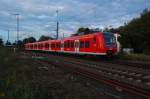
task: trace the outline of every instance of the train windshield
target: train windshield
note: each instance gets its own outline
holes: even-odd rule
[[[106,32],[102,35],[104,35],[104,38],[107,46],[114,44],[115,44],[115,37],[113,33]]]

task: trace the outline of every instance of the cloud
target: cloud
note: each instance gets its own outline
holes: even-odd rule
[[[14,41],[16,37],[16,19],[14,15],[11,14],[18,13],[20,14],[20,34],[21,39],[22,39],[29,36],[33,36],[37,38],[41,35],[47,35],[54,36],[56,33],[56,22],[58,19],[60,23],[59,28],[60,26],[60,36],[64,35],[67,36],[71,35],[72,33],[76,32],[79,27],[85,27],[96,28],[98,27],[103,28],[110,25],[114,27],[117,27],[124,24],[126,22],[130,21],[133,17],[138,17],[141,12],[146,8],[150,9],[150,4],[149,0],[85,0],[53,0],[1,0],[0,3],[0,32],[3,37],[4,37],[4,40],[7,40],[7,34],[6,30],[10,28],[11,32],[10,36],[12,41]],[[59,10],[58,16],[57,20],[56,14],[56,10]]]

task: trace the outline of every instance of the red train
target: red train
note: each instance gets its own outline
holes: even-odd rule
[[[40,42],[30,43],[25,44],[25,50],[31,50],[48,51],[60,53],[80,54],[100,55],[104,55],[111,56],[115,54],[117,54],[118,50],[117,49],[117,42],[115,37],[113,33],[103,32],[96,32],[98,33],[93,33],[91,34],[78,36],[70,37],[66,38],[62,40],[49,40]]]

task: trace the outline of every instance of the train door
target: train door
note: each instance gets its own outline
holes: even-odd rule
[[[93,44],[92,42],[93,47],[92,48],[92,52],[96,53],[97,51],[97,36],[95,34],[93,38]]]
[[[62,40],[61,45],[61,52],[65,51],[64,50],[64,42]]]
[[[75,40],[75,53],[78,53],[79,51],[79,44],[80,44],[79,40]]]

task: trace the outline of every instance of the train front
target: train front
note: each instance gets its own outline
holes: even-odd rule
[[[104,32],[103,35],[105,44],[106,52],[108,57],[111,57],[117,53],[117,45],[116,38],[113,33],[108,32]]]

